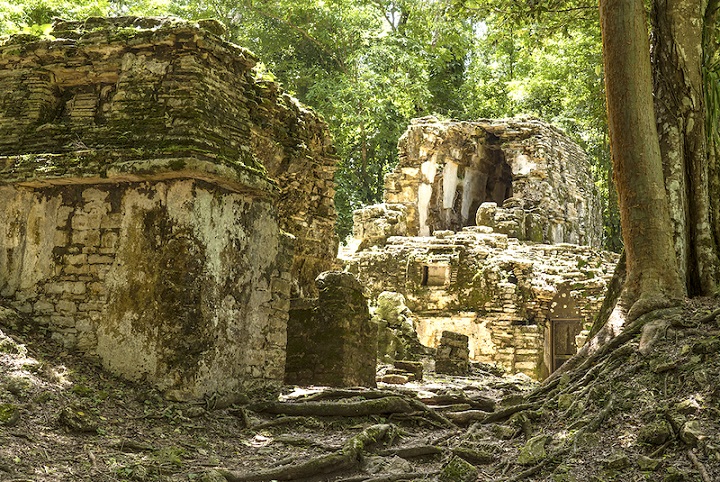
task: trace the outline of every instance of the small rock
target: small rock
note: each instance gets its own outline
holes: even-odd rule
[[[638,442],[645,444],[656,445],[661,445],[671,438],[672,434],[672,429],[668,423],[663,420],[659,420],[641,427],[638,433]]]
[[[685,423],[682,427],[680,431],[680,438],[688,445],[692,447],[697,446],[699,442],[705,438],[704,433],[698,421],[693,420]]]
[[[546,456],[545,446],[551,437],[544,435],[539,435],[530,439],[521,449],[517,461],[518,464],[523,465],[533,465],[543,460]]]
[[[364,472],[371,474],[401,474],[415,471],[414,470],[413,465],[408,461],[397,456],[388,457],[374,456],[364,457],[363,468]]]
[[[603,462],[606,468],[614,470],[621,470],[630,466],[630,462],[628,456],[622,453],[612,455]]]
[[[494,424],[491,429],[493,433],[497,438],[507,440],[513,438],[517,432],[516,428],[506,425]]]
[[[695,398],[690,398],[680,402],[675,405],[675,410],[679,413],[687,415],[694,413],[701,409],[699,402]]]
[[[20,411],[18,406],[13,404],[7,403],[2,403],[0,406],[0,425],[8,426],[12,426],[16,425],[19,420],[20,416]]]
[[[403,384],[408,383],[410,377],[404,375],[396,374],[389,374],[380,378],[380,381],[385,383],[392,384]]]
[[[86,433],[91,432],[96,432],[98,427],[98,423],[96,419],[84,409],[75,407],[64,407],[60,412],[58,420],[60,424],[74,432],[82,432]]]
[[[660,460],[651,458],[646,456],[640,456],[637,461],[639,468],[644,471],[654,471],[658,468],[660,464]]]
[[[184,415],[190,418],[196,418],[201,416],[205,414],[205,412],[206,412],[204,408],[199,406],[190,406],[184,410]]]
[[[664,478],[663,477],[663,482],[683,482],[688,480],[686,474],[682,471],[675,467],[671,466],[667,468],[667,472]]]
[[[478,470],[476,467],[457,456],[453,456],[447,464],[443,468],[437,479],[442,482],[474,482],[478,476]]]
[[[226,482],[227,480],[219,471],[215,470],[209,470],[201,475],[198,480],[201,482]]]
[[[406,371],[411,373],[415,376],[415,380],[419,381],[423,381],[423,366],[421,362],[402,360],[396,360],[393,365],[398,369]]]

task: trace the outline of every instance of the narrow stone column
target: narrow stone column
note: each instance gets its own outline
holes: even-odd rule
[[[288,334],[288,347],[285,383],[303,385],[352,386],[375,387],[377,340],[377,326],[371,320],[366,299],[361,285],[352,274],[343,272],[324,272],[316,280],[319,298],[310,302],[296,302],[291,310]]]

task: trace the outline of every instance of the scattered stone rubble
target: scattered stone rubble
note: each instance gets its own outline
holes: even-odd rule
[[[291,296],[315,294],[314,278],[334,263],[333,148],[324,122],[254,70],[256,59],[250,52],[222,40],[218,22],[188,23],[180,20],[126,17],[54,23],[53,40],[15,35],[0,46],[0,298],[44,325],[67,347],[100,357],[105,366],[131,379],[146,379],[180,399],[230,391],[258,383],[281,383],[284,376],[287,322]]]
[[[441,123],[432,117],[415,120],[399,142],[400,163],[386,179],[385,203],[358,210],[354,216],[354,238],[341,253],[347,270],[359,276],[375,305],[386,303],[384,292],[401,294],[410,312],[404,312],[424,346],[439,347],[443,331],[454,332],[469,337],[469,360],[500,365],[511,372],[523,372],[538,380],[545,377],[581,346],[598,310],[619,256],[599,249],[601,230],[598,196],[589,174],[589,162],[580,148],[556,129],[536,119],[512,119]],[[391,356],[391,350],[380,351],[381,358]],[[407,357],[396,349],[395,357]]]
[[[429,350],[420,343],[415,328],[415,319],[407,306],[403,295],[395,292],[385,291],[377,295],[377,306],[374,311],[373,321],[378,325],[378,359],[385,362],[391,362],[397,360],[415,360],[418,356],[432,354],[432,350]]]

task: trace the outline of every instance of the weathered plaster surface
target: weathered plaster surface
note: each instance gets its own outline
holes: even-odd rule
[[[50,329],[54,337],[66,345],[100,357],[105,366],[131,379],[147,379],[163,389],[176,390],[180,396],[197,396],[218,391],[231,391],[252,380],[279,381],[283,380],[287,311],[289,305],[292,240],[281,232],[271,200],[230,192],[201,181],[180,180],[164,182],[56,186],[30,190],[11,186],[0,187],[0,198],[4,209],[0,211],[0,295]]]
[[[335,158],[327,129],[322,120],[253,69],[256,60],[252,53],[221,39],[219,25],[208,20],[197,24],[171,19],[120,17],[54,23],[53,40],[17,35],[0,45],[0,293],[5,302],[36,319],[67,347],[98,356],[106,367],[131,379],[144,379],[180,398],[236,391],[257,384],[280,384],[283,378],[290,296],[316,293],[314,277],[331,266],[335,259],[333,185]]]

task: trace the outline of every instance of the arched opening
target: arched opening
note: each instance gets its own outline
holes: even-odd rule
[[[423,185],[426,189],[427,204],[418,206],[420,210],[426,209],[427,216],[421,216],[420,231],[425,227],[429,233],[439,230],[450,230],[457,231],[467,226],[474,226],[477,210],[483,202],[494,202],[501,207],[505,200],[513,196],[513,184],[512,169],[506,160],[505,153],[498,147],[499,141],[496,137],[488,140],[477,148],[470,150],[460,159],[446,159],[433,170],[432,183]]]
[[[506,159],[504,153],[500,148],[485,148],[476,166],[469,166],[466,171],[465,185],[462,208],[463,226],[475,226],[475,219],[478,208],[483,202],[495,202],[498,206],[502,206],[503,202],[513,196],[512,183],[512,170]]]

